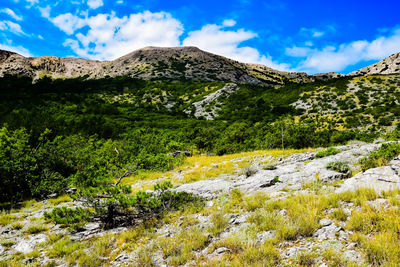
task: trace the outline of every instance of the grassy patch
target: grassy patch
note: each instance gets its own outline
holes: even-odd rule
[[[47,230],[47,227],[46,226],[37,224],[38,225],[32,225],[26,228],[24,231],[26,234],[37,234]]]
[[[194,258],[193,252],[200,249],[204,248],[210,238],[199,228],[195,227],[192,227],[182,232],[173,237],[162,237],[158,239],[156,243],[155,248],[161,250],[165,258],[170,257],[169,264],[173,266],[177,266],[182,265],[186,263]]]
[[[392,143],[384,143],[380,148],[372,152],[369,156],[364,158],[360,160],[361,168],[364,171],[371,168],[374,168],[388,165],[389,161],[400,154],[400,144]]]
[[[344,162],[338,161],[334,162],[329,162],[326,166],[327,169],[329,169],[342,173],[346,173],[350,171],[350,168],[348,164]]]
[[[328,148],[324,150],[322,150],[316,153],[315,156],[317,158],[321,158],[337,154],[342,152],[342,151],[337,149],[333,147],[329,148]]]

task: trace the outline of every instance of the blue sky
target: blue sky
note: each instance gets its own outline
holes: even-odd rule
[[[146,0],[131,1],[127,0],[58,0],[0,0],[0,49],[12,50],[27,56],[39,56],[48,55],[81,57],[90,59],[111,60],[145,46],[170,46],[193,45],[205,50],[244,62],[263,64],[276,69],[312,73],[333,71],[347,73],[376,62],[394,53],[400,52],[400,18],[398,14],[400,2],[395,0],[338,0],[334,1],[298,0],[279,1],[275,0],[258,1],[246,0],[218,1],[176,0],[172,1]]]

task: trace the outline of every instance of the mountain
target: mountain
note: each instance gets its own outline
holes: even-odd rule
[[[396,53],[385,59],[377,63],[353,72],[348,75],[352,75],[359,76],[374,75],[379,75],[396,74],[400,74],[400,53]]]
[[[27,58],[12,52],[0,50],[0,78],[6,74],[27,76],[36,80],[45,76],[56,78],[74,78],[86,76],[90,79],[98,79],[108,77],[128,76],[145,80],[177,80],[200,81],[226,81],[243,84],[274,85],[283,85],[289,81],[298,82],[311,82],[317,80],[325,80],[342,76],[341,74],[331,73],[314,75],[298,72],[284,72],[275,70],[259,64],[246,64],[204,51],[194,47],[179,47],[171,48],[145,47],[112,61],[98,61],[75,58],[64,58],[49,56]]]

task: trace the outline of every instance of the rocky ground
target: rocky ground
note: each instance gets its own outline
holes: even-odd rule
[[[360,171],[359,160],[378,148],[381,144],[364,144],[358,143],[337,148],[341,153],[319,158],[315,158],[316,152],[307,152],[277,157],[261,153],[251,157],[249,166],[212,178],[179,185],[175,190],[191,192],[207,199],[205,207],[200,210],[174,213],[155,227],[144,230],[121,228],[104,231],[97,222],[91,222],[77,230],[62,228],[44,219],[43,214],[56,206],[80,206],[66,197],[42,202],[26,203],[24,207],[9,214],[2,213],[0,223],[0,259],[7,265],[13,263],[40,265],[65,266],[77,264],[84,266],[89,262],[108,266],[145,265],[166,266],[176,265],[229,266],[238,262],[244,265],[249,260],[268,265],[292,266],[297,265],[336,266],[355,266],[374,265],[360,235],[365,234],[365,238],[374,239],[374,232],[365,232],[357,220],[366,209],[377,216],[381,212],[393,211],[397,216],[400,200],[398,192],[400,188],[400,158],[395,158],[386,166],[370,169],[364,172]],[[349,164],[351,171],[343,173],[327,169],[327,163],[338,161]],[[188,169],[176,172],[177,180],[185,176]],[[57,247],[69,248],[75,244],[76,250],[68,251]],[[239,163],[243,156],[229,160]],[[83,254],[93,255],[84,261]],[[361,188],[371,188],[376,192],[366,190]],[[84,251],[78,257],[76,251]],[[265,262],[267,258],[274,261]],[[391,191],[385,195],[380,193]]]

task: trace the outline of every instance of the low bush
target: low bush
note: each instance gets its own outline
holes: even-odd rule
[[[77,223],[87,222],[91,217],[92,214],[86,209],[78,207],[77,208],[57,207],[50,212],[45,212],[44,215],[45,218],[50,219],[56,223],[56,224],[69,225]]]
[[[322,158],[328,156],[334,155],[340,153],[341,151],[335,148],[331,147],[332,148],[328,148],[324,150],[317,152],[315,156],[317,158]]]
[[[373,168],[384,166],[386,166],[389,162],[391,160],[400,154],[400,144],[394,143],[384,143],[380,148],[374,151],[367,157],[361,159],[360,161],[361,167],[363,171]]]
[[[203,199],[186,192],[178,192],[171,190],[172,186],[172,182],[157,183],[154,187],[154,191],[150,192],[141,191],[131,195],[131,186],[112,185],[92,187],[82,190],[72,197],[81,200],[93,212],[87,219],[96,218],[100,220],[105,228],[112,228],[118,225],[133,225],[140,222],[160,217],[167,212],[173,210],[179,210],[189,206],[202,206],[204,203]],[[51,212],[57,220],[67,222],[76,221],[79,217],[86,216],[85,210],[57,209]],[[69,219],[62,219],[70,216],[68,215],[74,214],[77,218]]]
[[[330,169],[338,172],[345,173],[349,172],[350,170],[350,168],[348,164],[344,162],[337,161],[335,162],[329,162],[326,166],[327,169]]]

